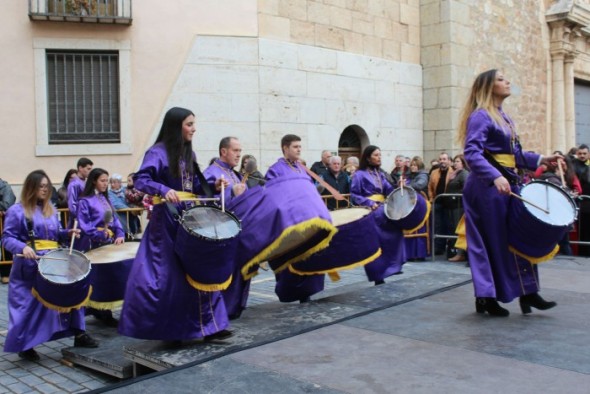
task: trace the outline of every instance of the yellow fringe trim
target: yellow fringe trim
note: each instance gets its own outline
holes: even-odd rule
[[[330,275],[331,272],[334,272],[351,269],[358,267],[363,266],[375,260],[382,255],[382,250],[380,247],[374,254],[361,261],[350,264],[345,266],[339,267],[335,270],[334,268],[329,269],[310,272],[302,271],[297,270],[294,266],[289,266],[289,270],[293,273],[300,275],[307,275],[326,274]]]
[[[83,307],[87,304],[92,293],[92,286],[90,286],[86,298],[79,304],[67,307],[60,306],[52,304],[42,298],[34,287],[31,290],[32,295],[43,305],[47,308],[56,311],[60,313],[68,313],[73,310],[77,310]]]
[[[106,230],[108,234],[108,238],[112,238],[114,237],[114,233],[111,229],[102,227],[97,227],[96,229],[101,232]]]
[[[404,235],[408,235],[414,232],[419,230],[420,228],[424,226],[424,225],[428,219],[431,211],[431,205],[429,201],[425,201],[427,205],[427,210],[423,220],[415,228],[408,230],[403,230]]]
[[[463,214],[460,219],[457,225],[455,232],[458,236],[458,237],[455,243],[455,248],[466,250],[467,250],[466,225],[465,227],[465,215]]]
[[[285,262],[283,265],[274,271],[277,274],[294,262],[303,260],[315,253],[327,247],[329,243],[338,230],[335,226],[325,219],[319,218],[313,218],[301,223],[286,228],[272,243],[244,265],[241,270],[243,276],[245,280],[250,279],[256,275],[249,273],[251,267],[267,260],[271,253],[275,251],[287,236],[294,232],[301,233],[310,228],[315,227],[321,230],[329,231],[328,236],[322,241],[302,254],[294,257]]]
[[[119,300],[110,302],[100,302],[89,300],[86,306],[87,307],[89,307],[100,310],[113,310],[119,308],[123,305],[123,300]]]
[[[341,278],[338,272],[336,271],[332,271],[327,273],[332,282],[336,282],[341,280]]]
[[[59,246],[57,242],[55,241],[49,240],[45,240],[37,239],[39,240],[35,240],[35,246],[36,250],[53,250],[58,248]],[[32,242],[28,241],[26,242],[28,246],[31,246],[31,243]]]
[[[554,249],[548,254],[544,256],[538,257],[533,257],[526,255],[518,250],[511,246],[509,246],[509,250],[510,252],[527,260],[531,263],[534,264],[538,264],[552,259],[555,257],[559,250],[559,245],[556,245]]]
[[[194,288],[201,291],[211,292],[224,290],[228,288],[232,280],[232,274],[225,282],[221,283],[211,284],[206,284],[198,282],[193,279],[186,273],[186,278],[189,284]]]

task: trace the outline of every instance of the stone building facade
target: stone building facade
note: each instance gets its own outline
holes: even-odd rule
[[[124,174],[137,168],[147,147],[153,143],[167,108],[180,105],[192,109],[198,118],[195,146],[201,165],[216,155],[219,139],[233,134],[242,140],[245,153],[255,154],[263,171],[280,155],[279,141],[283,134],[294,133],[303,136],[304,157],[309,163],[318,160],[322,149],[357,155],[368,143],[382,147],[385,169],[391,169],[395,154],[420,155],[428,161],[442,151],[457,153],[462,149],[455,140],[458,116],[475,75],[490,68],[500,68],[513,84],[513,94],[504,107],[514,118],[525,149],[541,151],[565,150],[578,142],[590,142],[590,117],[587,125],[581,120],[584,113],[590,113],[590,42],[590,4],[588,0],[236,0],[214,2],[135,0],[129,24],[72,22],[35,19],[35,11],[43,14],[54,0],[36,0],[30,3],[38,10],[27,9],[27,2],[8,2],[0,16],[0,41],[7,55],[0,65],[0,103],[4,110],[0,115],[2,178],[19,185],[31,169],[44,168],[56,182],[80,156],[91,156],[97,165]],[[46,53],[55,49],[87,51],[114,51],[120,58],[120,140],[109,144],[52,144],[47,139],[48,118]],[[132,0],[123,0],[116,4],[130,4]]]

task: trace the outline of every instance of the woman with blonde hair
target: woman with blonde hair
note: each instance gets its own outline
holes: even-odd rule
[[[523,150],[517,136],[514,122],[503,110],[502,105],[505,99],[510,96],[510,83],[499,70],[492,69],[477,76],[460,118],[458,138],[464,149],[465,159],[471,171],[465,183],[463,193],[466,239],[476,299],[475,306],[478,313],[488,313],[494,316],[508,316],[510,312],[499,305],[498,301],[506,303],[520,296],[520,307],[524,314],[531,312],[531,307],[543,310],[554,307],[557,303],[545,301],[539,294],[538,267],[509,250],[507,235],[510,231],[507,224],[510,193],[519,191],[520,180],[516,168],[535,170],[541,162],[555,161],[560,155],[545,158],[541,155]]]
[[[26,177],[21,194],[21,201],[8,209],[2,239],[6,249],[13,253],[14,257],[10,280],[8,295],[9,327],[4,347],[4,352],[18,352],[19,357],[31,361],[38,361],[40,357],[33,347],[45,342],[75,335],[74,346],[83,347],[97,347],[98,343],[85,333],[84,311],[79,308],[66,313],[61,313],[46,306],[32,294],[38,271],[36,258],[45,254],[50,250],[58,248],[60,242],[66,243],[69,235],[78,234],[79,230],[62,230],[57,213],[50,201],[51,182],[43,170],[35,170]]]

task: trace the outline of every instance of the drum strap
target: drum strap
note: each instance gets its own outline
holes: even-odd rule
[[[35,243],[35,234],[33,226],[33,222],[32,219],[26,218],[26,221],[28,234],[30,241],[30,246],[36,255],[37,251]]]
[[[212,198],[214,195],[206,179],[200,169],[198,165],[199,164],[194,161],[193,162],[194,170],[203,191],[208,198]]]
[[[484,158],[495,168],[508,180],[510,184],[517,185],[518,183],[518,177],[513,174],[509,173],[506,169],[506,168],[501,165],[488,150],[484,150]]]

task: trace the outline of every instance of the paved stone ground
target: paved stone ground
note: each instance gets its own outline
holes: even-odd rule
[[[41,345],[35,348],[41,356],[40,362],[29,362],[20,359],[17,354],[0,352],[0,371],[5,372],[0,375],[0,393],[53,393],[58,392],[77,393],[99,388],[118,382],[116,378],[79,366],[71,367],[62,363],[62,356],[60,350],[65,347],[72,346],[73,338],[66,338]],[[274,290],[275,281],[272,272],[260,270],[260,274],[253,279],[249,301],[249,306],[273,302],[278,302]],[[325,291],[316,297],[326,297],[351,288],[372,286],[367,280],[363,268],[341,272],[341,281],[332,282],[327,278]],[[4,345],[8,324],[7,296],[8,286],[3,284],[0,288],[0,347]],[[102,329],[99,323],[96,323],[93,317],[87,317],[88,333],[98,332]],[[115,316],[118,316],[119,311],[115,311]]]

